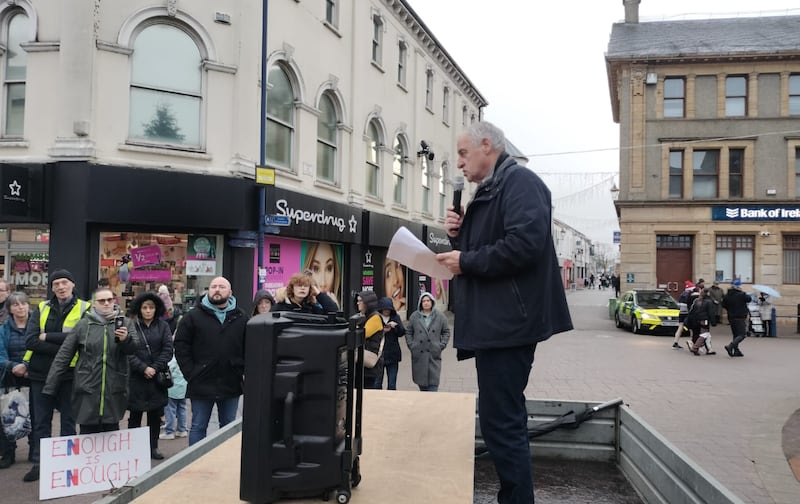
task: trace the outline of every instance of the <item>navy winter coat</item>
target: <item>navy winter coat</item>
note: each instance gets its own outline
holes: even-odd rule
[[[573,329],[551,233],[551,194],[542,180],[529,169],[519,166],[511,156],[503,155],[499,158],[492,179],[480,186],[466,209],[458,236],[451,240],[454,250],[461,250],[460,263],[462,274],[456,277],[454,346],[459,349],[461,358],[469,356],[469,351],[529,345],[548,339],[551,335]]]

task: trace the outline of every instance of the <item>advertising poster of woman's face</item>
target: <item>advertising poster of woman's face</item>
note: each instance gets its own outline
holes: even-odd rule
[[[400,312],[406,309],[405,269],[400,263],[394,260],[387,258],[384,265],[383,272],[384,287],[386,296],[392,299],[396,311]]]
[[[325,242],[306,242],[303,259],[303,266],[301,271],[309,270],[321,291],[327,293],[338,305],[340,300],[342,275],[341,255],[340,246]]]

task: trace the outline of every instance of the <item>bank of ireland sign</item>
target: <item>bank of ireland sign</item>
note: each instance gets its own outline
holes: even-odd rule
[[[800,206],[748,205],[719,205],[712,207],[712,221],[740,221],[744,222],[763,221],[795,221],[800,222]]]

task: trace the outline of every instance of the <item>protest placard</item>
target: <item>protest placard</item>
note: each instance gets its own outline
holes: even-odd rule
[[[124,485],[129,481],[149,471],[151,467],[149,432],[149,428],[141,427],[101,433],[47,438],[41,440],[41,452],[39,490],[40,500],[109,490]]]

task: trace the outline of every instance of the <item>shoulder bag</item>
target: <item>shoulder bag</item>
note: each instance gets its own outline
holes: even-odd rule
[[[161,388],[168,389],[174,385],[174,383],[171,371],[168,368],[162,371],[156,370],[155,380],[157,385]],[[154,358],[147,338],[137,320],[136,324],[142,339],[145,343],[147,349],[152,360]]]

